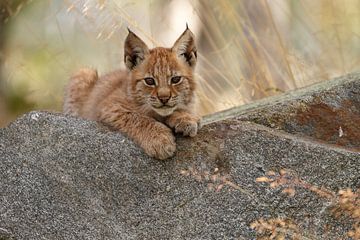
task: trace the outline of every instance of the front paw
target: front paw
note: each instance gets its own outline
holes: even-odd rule
[[[165,132],[162,128],[160,131],[156,132],[156,134],[149,138],[148,138],[146,142],[142,144],[142,146],[144,150],[149,156],[162,160],[169,158],[173,156],[176,150],[176,146],[175,139],[169,128],[168,130],[167,126]]]
[[[174,129],[176,133],[182,133],[184,137],[185,136],[188,136],[193,137],[197,135],[198,130],[200,130],[201,126],[201,118],[193,116],[185,116],[185,117],[177,119],[175,126],[174,124]]]

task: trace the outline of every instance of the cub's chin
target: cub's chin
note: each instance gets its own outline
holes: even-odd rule
[[[153,110],[158,114],[163,117],[169,116],[170,115],[175,111],[176,107],[176,106],[171,107],[169,106],[164,106],[157,108],[158,107],[153,107]]]

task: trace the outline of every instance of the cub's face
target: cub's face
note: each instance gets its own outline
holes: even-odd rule
[[[162,116],[167,116],[171,114],[178,108],[184,108],[192,99],[194,91],[195,83],[194,84],[192,69],[177,58],[176,54],[169,49],[161,48],[157,48],[150,50],[150,54],[145,58],[142,64],[138,68],[133,70],[132,77],[133,92],[135,97],[157,113]]]
[[[164,48],[160,47],[149,50],[143,42],[134,34],[130,31],[125,44],[125,64],[131,72],[132,77],[131,88],[131,94],[134,99],[144,107],[152,110],[161,116],[170,116],[177,108],[186,108],[187,105],[192,102],[194,96],[195,84],[193,77],[193,72],[196,61],[196,50],[192,33],[188,28],[175,43],[172,48]]]

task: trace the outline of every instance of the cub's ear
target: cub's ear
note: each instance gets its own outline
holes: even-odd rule
[[[129,32],[127,37],[125,41],[124,52],[124,59],[126,67],[130,70],[139,65],[144,59],[147,54],[149,54],[149,50],[145,43],[136,35],[129,29],[128,30]]]
[[[188,27],[186,25],[186,29],[178,39],[177,39],[172,48],[172,51],[175,52],[178,57],[179,58],[186,62],[191,68],[194,68],[196,64],[197,58],[197,51],[196,49],[194,36],[193,34]]]

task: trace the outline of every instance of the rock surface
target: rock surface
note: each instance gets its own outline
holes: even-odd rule
[[[207,123],[196,138],[177,138],[178,149],[175,157],[166,161],[157,161],[146,156],[130,140],[118,133],[110,131],[96,123],[54,113],[40,112],[28,113],[0,131],[0,239],[253,239],[260,236],[259,222],[283,219],[283,225],[277,225],[277,231],[292,236],[299,234],[300,239],[346,239],[348,232],[354,228],[354,220],[342,209],[337,196],[339,190],[348,188],[354,191],[360,187],[360,145],[358,141],[360,102],[360,74],[352,74],[347,76],[255,104],[230,110],[205,118]],[[318,125],[324,126],[329,125],[329,136],[320,132]],[[321,111],[326,111],[334,121],[330,121]]]

